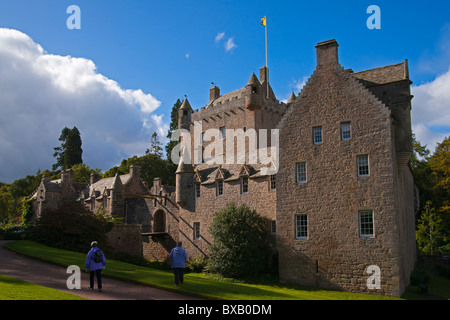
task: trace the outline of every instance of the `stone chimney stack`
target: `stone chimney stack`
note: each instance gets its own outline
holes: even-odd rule
[[[338,44],[335,39],[321,42],[316,45],[317,63],[317,68],[321,67],[328,68],[333,67],[339,65],[338,56]]]
[[[260,78],[260,83],[263,84],[267,81],[268,81],[269,75],[269,71],[267,67],[265,66],[264,66],[260,68],[260,75],[259,80]]]
[[[214,100],[220,97],[220,91],[219,87],[218,87],[214,85],[210,90],[210,101]]]

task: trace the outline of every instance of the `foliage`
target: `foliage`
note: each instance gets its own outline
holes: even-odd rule
[[[65,127],[62,131],[59,140],[62,144],[58,147],[55,147],[54,150],[55,151],[53,156],[56,158],[56,163],[52,166],[53,170],[60,168],[64,170],[73,167],[74,165],[83,163],[82,158],[82,145],[81,136],[79,130],[75,127],[71,129]]]
[[[421,207],[417,219],[417,228],[416,235],[419,254],[428,255],[441,255],[450,254],[450,139],[446,137],[436,148],[433,154],[430,157],[430,151],[414,139],[414,154],[410,161],[415,183],[419,190]]]
[[[196,273],[200,273],[206,270],[204,269],[207,269],[208,261],[208,260],[205,256],[202,255],[197,257],[188,259],[186,263],[186,266],[189,271]]]
[[[416,234],[416,238],[418,245],[419,254],[433,256],[437,254],[442,254],[444,244],[443,225],[443,220],[441,216],[437,214],[435,208],[432,207],[432,203],[428,201],[423,211],[418,224]]]
[[[41,242],[50,246],[63,249],[83,252],[90,247],[90,243],[95,240],[100,244],[106,243],[105,233],[110,226],[104,217],[94,215],[81,204],[70,202],[65,202],[63,206],[55,210],[48,210],[43,213],[36,226],[33,237],[36,241]],[[102,250],[108,250],[103,244]]]
[[[24,197],[22,200],[22,205],[21,209],[22,215],[22,225],[28,225],[33,215],[33,211],[32,202],[34,198],[28,198]]]
[[[90,168],[87,164],[80,163],[71,167],[71,168],[73,172],[73,180],[76,182],[89,183],[91,174],[93,173],[99,176],[101,176],[101,170],[97,168],[95,169]]]
[[[240,278],[262,273],[266,273],[270,270],[269,265],[272,249],[268,227],[268,221],[257,213],[244,205],[237,207],[233,202],[224,209],[216,213],[213,221],[210,227],[210,232],[214,242],[210,248],[210,268],[226,277],[233,277]]]
[[[162,157],[162,149],[161,143],[158,138],[158,136],[156,132],[155,131],[152,135],[151,140],[151,145],[150,149],[147,149],[145,153],[148,154],[152,154]]]

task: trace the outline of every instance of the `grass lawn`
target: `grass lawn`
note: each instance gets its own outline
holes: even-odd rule
[[[385,299],[394,300],[398,298],[384,296],[313,289],[296,286],[268,285],[257,284],[235,283],[211,279],[203,274],[190,273],[185,275],[185,280],[183,285],[176,287],[173,280],[173,275],[171,271],[138,266],[118,261],[108,259],[103,275],[115,278],[143,284],[176,292],[191,294],[208,298],[228,300],[376,300]],[[4,246],[25,255],[64,266],[77,265],[84,271],[85,254],[53,248],[31,241],[17,241],[8,243]]]
[[[2,275],[0,275],[0,300],[87,300],[83,298],[75,295],[74,295],[31,283],[10,277]]]

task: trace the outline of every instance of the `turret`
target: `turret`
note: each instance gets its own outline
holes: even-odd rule
[[[194,170],[191,161],[189,153],[185,146],[182,151],[182,156],[181,154],[180,161],[176,173],[176,200],[177,204],[183,207],[186,206],[189,200],[189,193],[193,192],[193,188],[189,188],[193,185]]]
[[[179,110],[178,119],[178,127],[179,129],[183,129],[190,130],[190,126],[191,120],[192,109],[189,102],[187,98],[183,101],[183,102]]]
[[[261,108],[262,102],[262,88],[261,84],[254,73],[253,72],[245,88],[245,105],[247,109],[253,110]]]

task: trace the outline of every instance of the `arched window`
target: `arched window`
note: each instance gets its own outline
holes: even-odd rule
[[[165,215],[164,211],[160,210],[159,210],[154,214],[153,227],[153,232],[165,232],[166,230],[165,226],[166,222],[165,219]]]

